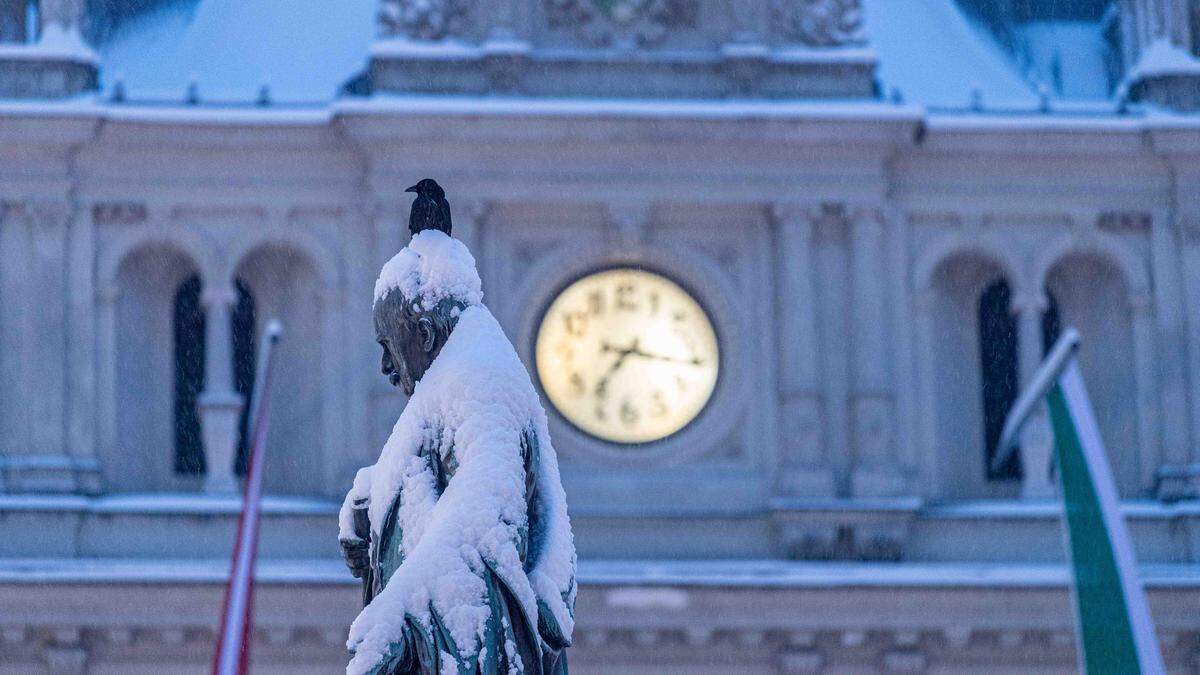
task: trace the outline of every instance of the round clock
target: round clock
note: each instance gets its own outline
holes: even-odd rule
[[[541,319],[534,348],[536,367],[541,386],[554,406],[571,424],[602,440],[626,444],[646,443],[662,439],[682,429],[700,414],[714,391],[719,365],[718,341],[711,321],[699,303],[677,284],[662,276],[643,270],[623,268],[595,272],[572,283],[555,298]]]

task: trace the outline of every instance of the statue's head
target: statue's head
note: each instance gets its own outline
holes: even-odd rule
[[[465,304],[453,299],[443,299],[428,309],[424,309],[421,302],[408,299],[401,292],[393,290],[376,301],[373,309],[376,338],[383,351],[381,369],[392,385],[400,387],[409,397],[414,393],[416,382],[422,378],[447,341]]]
[[[449,338],[464,310],[482,304],[482,289],[474,258],[461,242],[438,230],[424,230],[414,235],[409,244],[385,264],[375,285],[373,310],[376,339],[383,349],[381,369],[393,386],[399,386],[410,396]]]

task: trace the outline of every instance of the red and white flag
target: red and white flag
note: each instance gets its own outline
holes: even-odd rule
[[[251,404],[251,422],[249,452],[243,502],[231,564],[230,576],[226,590],[220,630],[213,662],[213,675],[243,675],[248,672],[249,652],[252,623],[254,578],[260,517],[263,474],[263,456],[267,427],[267,416],[274,346],[283,330],[277,321],[270,321],[260,349],[255,389]]]

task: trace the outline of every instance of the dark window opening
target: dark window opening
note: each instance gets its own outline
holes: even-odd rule
[[[237,475],[244,476],[246,472],[249,416],[256,369],[255,336],[255,302],[248,286],[239,278],[235,283],[237,302],[231,317],[232,325],[231,330],[233,349],[234,387],[236,392],[243,397],[244,402],[239,423],[239,434],[235,462],[235,471]]]
[[[174,469],[177,474],[190,475],[203,475],[206,469],[197,404],[197,400],[204,387],[205,339],[205,315],[200,302],[201,282],[199,276],[193,275],[181,283],[174,296],[173,311],[174,381]]]
[[[1017,322],[1011,311],[1011,292],[1007,281],[1001,280],[988,286],[981,295],[978,308],[985,452],[985,471],[987,480],[1006,480],[1021,479],[1022,473],[1019,452],[1014,453],[999,467],[992,466],[1005,420],[1018,394],[1018,365]]]
[[[1046,295],[1048,303],[1047,308],[1042,317],[1042,336],[1043,356],[1048,354],[1061,334],[1062,327],[1058,304],[1055,297],[1047,290]]]

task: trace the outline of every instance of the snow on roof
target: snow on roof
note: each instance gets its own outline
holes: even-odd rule
[[[269,86],[271,100],[283,103],[329,101],[339,88],[365,67],[373,35],[376,0],[339,0],[336,4],[316,0],[186,0],[169,3],[119,26],[100,48],[102,88],[109,91],[118,79],[123,81],[129,98],[180,100],[194,79],[201,100],[253,101],[264,84]]]
[[[269,86],[272,100],[282,103],[331,101],[341,86],[365,68],[373,43],[376,0],[342,0],[334,8],[319,0],[175,0],[124,23],[100,46],[102,87],[107,91],[120,78],[130,99],[180,100],[194,79],[201,100],[253,101],[263,83]],[[886,89],[898,88],[907,101],[938,107],[965,107],[977,87],[986,106],[1028,107],[1037,103],[1035,94],[985,28],[972,25],[952,0],[863,0],[871,48],[879,55],[879,76]]]
[[[886,92],[897,87],[906,100],[934,107],[964,108],[970,104],[973,90],[978,89],[985,107],[1029,107],[1037,104],[1037,97],[987,30],[972,24],[962,13],[952,0],[863,0],[869,40],[879,55],[878,76]]]
[[[1111,98],[1107,67],[1105,60],[1106,50],[1102,23],[1082,21],[1040,21],[1024,24],[1020,30],[1038,80],[1045,83],[1063,98],[1094,100]]]
[[[1127,79],[1131,81],[1146,77],[1181,75],[1195,74],[1200,73],[1200,60],[1194,57],[1184,49],[1164,39],[1160,39],[1153,42],[1148,48],[1143,51],[1139,60],[1134,68],[1127,74]]]

